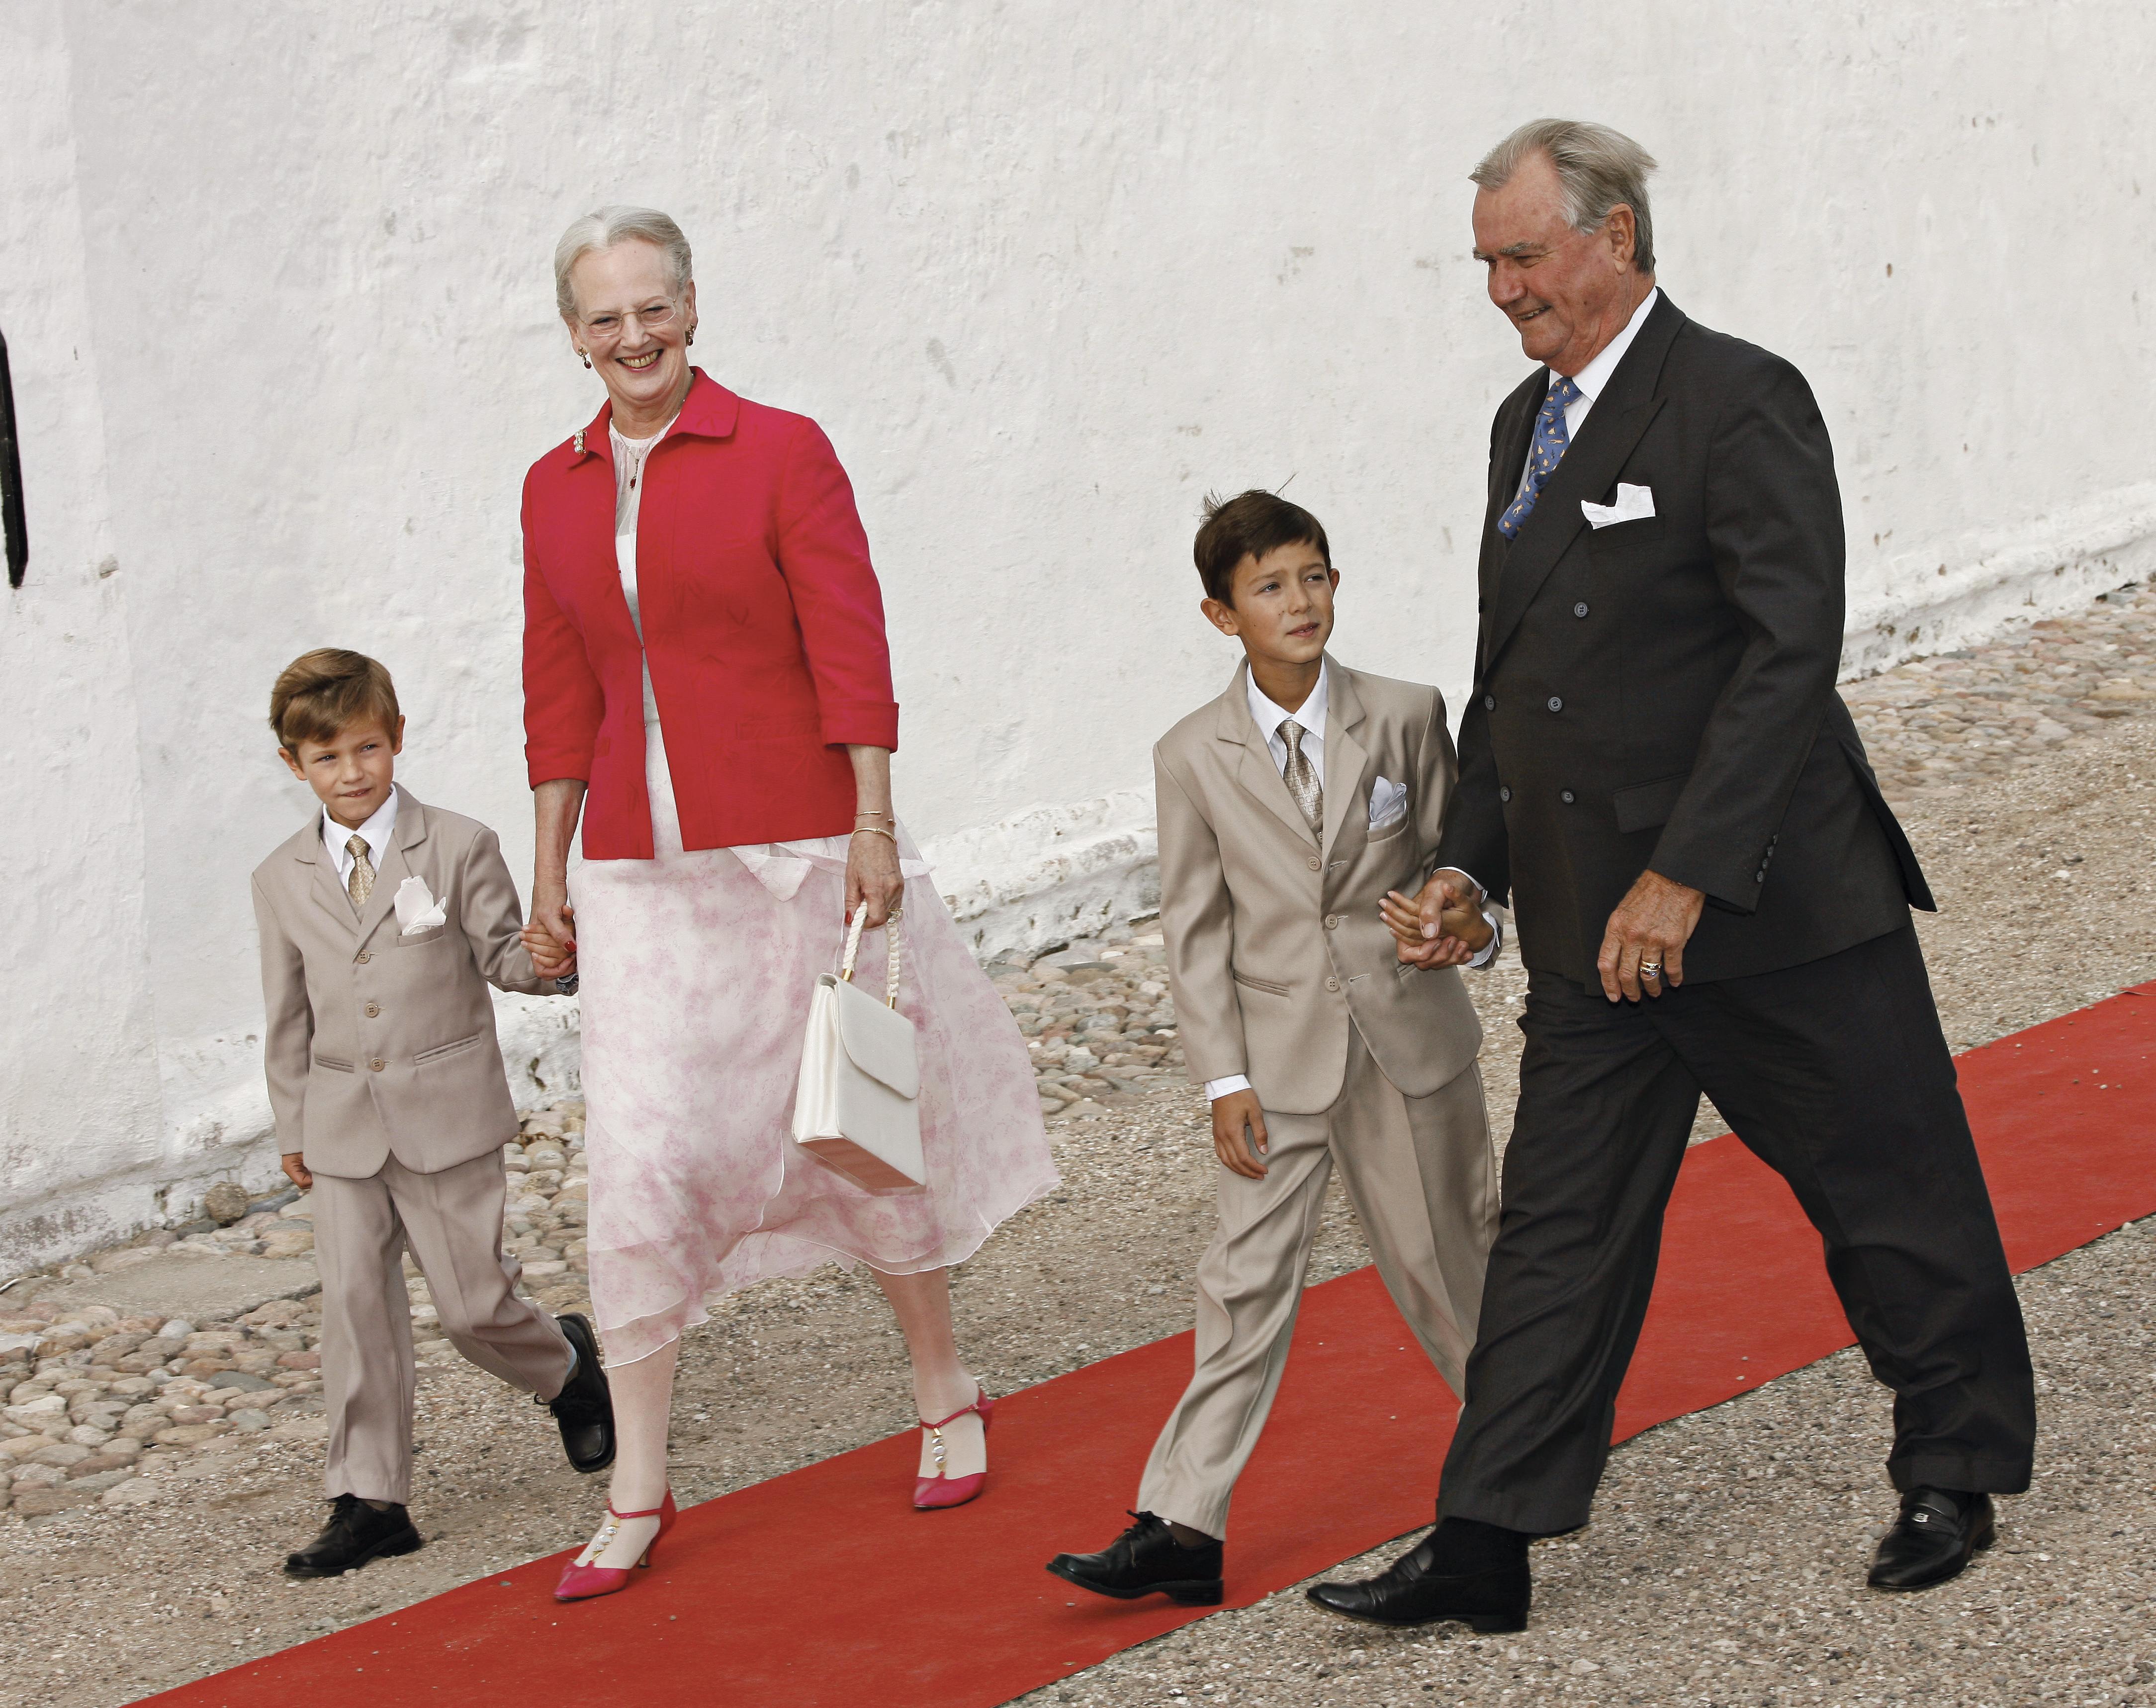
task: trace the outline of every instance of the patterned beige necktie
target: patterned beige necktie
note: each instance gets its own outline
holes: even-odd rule
[[[1306,731],[1291,718],[1281,721],[1278,731],[1289,753],[1282,776],[1291,796],[1314,833],[1322,840],[1323,813],[1322,787],[1311,759],[1301,751],[1301,743]]]
[[[363,910],[374,885],[376,873],[370,861],[368,844],[363,837],[355,833],[346,840],[346,849],[352,855],[353,863],[347,885],[349,895],[356,911]]]

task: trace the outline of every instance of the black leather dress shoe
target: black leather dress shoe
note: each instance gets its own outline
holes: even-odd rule
[[[1223,1544],[1216,1540],[1198,1547],[1185,1547],[1176,1541],[1168,1523],[1148,1511],[1132,1514],[1138,1521],[1105,1551],[1091,1554],[1059,1554],[1047,1564],[1047,1571],[1082,1588],[1114,1598],[1133,1599],[1153,1593],[1163,1593],[1179,1605],[1217,1606],[1223,1599]]]
[[[381,1557],[409,1554],[421,1548],[422,1541],[403,1505],[393,1505],[379,1511],[356,1495],[344,1494],[331,1500],[330,1518],[316,1539],[287,1557],[284,1568],[285,1574],[296,1578],[321,1578],[341,1575]]]
[[[560,1393],[547,1404],[557,1423],[566,1454],[572,1468],[581,1473],[594,1473],[610,1467],[615,1457],[615,1431],[609,1385],[590,1324],[582,1315],[571,1313],[556,1319],[577,1354],[576,1366]]]
[[[1922,1589],[1958,1576],[1977,1552],[1992,1546],[1996,1537],[1994,1509],[1989,1495],[1920,1487],[1903,1495],[1898,1521],[1879,1545],[1868,1578],[1870,1587],[1902,1591]]]
[[[1481,1633],[1512,1633],[1524,1630],[1531,1602],[1531,1576],[1526,1562],[1460,1575],[1436,1572],[1431,1541],[1427,1538],[1378,1577],[1357,1582],[1320,1583],[1306,1593],[1317,1606],[1345,1617],[1387,1626],[1414,1626],[1448,1620],[1461,1621]]]

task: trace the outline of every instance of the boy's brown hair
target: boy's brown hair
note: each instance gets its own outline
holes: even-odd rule
[[[1271,492],[1252,489],[1224,501],[1209,494],[1204,502],[1204,519],[1194,543],[1194,558],[1208,597],[1231,606],[1234,570],[1246,554],[1260,558],[1282,546],[1306,543],[1315,546],[1330,567],[1329,545],[1322,526],[1312,513]]]
[[[385,730],[393,736],[401,714],[391,674],[378,661],[352,650],[331,648],[310,651],[293,661],[277,678],[271,695],[270,721],[282,748],[295,751],[301,741],[327,742],[360,719],[378,716]]]

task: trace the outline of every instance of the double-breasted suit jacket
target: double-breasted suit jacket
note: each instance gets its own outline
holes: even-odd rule
[[[519,1127],[498,1043],[488,986],[531,994],[552,993],[554,982],[539,978],[519,937],[521,906],[494,833],[473,819],[422,804],[401,787],[393,835],[365,908],[356,912],[324,845],[319,813],[252,875],[266,1006],[265,1060],[280,1149],[303,1152],[310,1171],[341,1177],[371,1177],[391,1156],[412,1172],[433,1173],[480,1157],[514,1138]],[[443,924],[408,936],[400,931],[393,902],[401,882],[416,875],[445,909]]]
[[[1644,869],[1705,891],[1709,905],[1683,956],[1687,982],[1755,973],[1812,961],[1907,925],[1907,908],[1934,905],[1909,844],[1881,794],[1851,716],[1835,690],[1844,624],[1844,532],[1828,432],[1806,381],[1786,360],[1690,321],[1665,295],[1651,310],[1514,539],[1496,527],[1516,493],[1550,376],[1540,368],[1504,402],[1493,423],[1481,567],[1476,685],[1460,731],[1460,778],[1437,857],[1502,898],[1515,890],[1521,954],[1527,966],[1589,983],[1609,916]],[[1619,484],[1650,488],[1655,515],[1592,528],[1581,504],[1614,505]]]
[[[1410,1099],[1435,1093],[1476,1060],[1481,1030],[1456,969],[1403,967],[1377,908],[1389,889],[1413,895],[1430,873],[1456,767],[1442,698],[1435,689],[1352,671],[1328,659],[1323,838],[1313,833],[1289,792],[1250,712],[1245,663],[1224,695],[1179,722],[1155,747],[1163,916],[1180,1038],[1191,1076],[1200,1082],[1245,1074],[1266,1110],[1312,1115],[1329,1108],[1341,1092],[1353,1020],[1387,1080]],[[1373,833],[1368,818],[1376,777],[1407,785],[1404,817]]]

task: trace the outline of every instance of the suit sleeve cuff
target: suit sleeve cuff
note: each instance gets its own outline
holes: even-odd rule
[[[1503,945],[1503,925],[1502,918],[1491,910],[1486,909],[1482,911],[1482,918],[1491,928],[1493,935],[1489,943],[1471,960],[1468,965],[1472,969],[1485,969],[1492,963],[1502,951]]]
[[[1235,1075],[1205,1082],[1204,1089],[1208,1100],[1214,1100],[1235,1092],[1251,1090],[1251,1083],[1246,1075]]]

